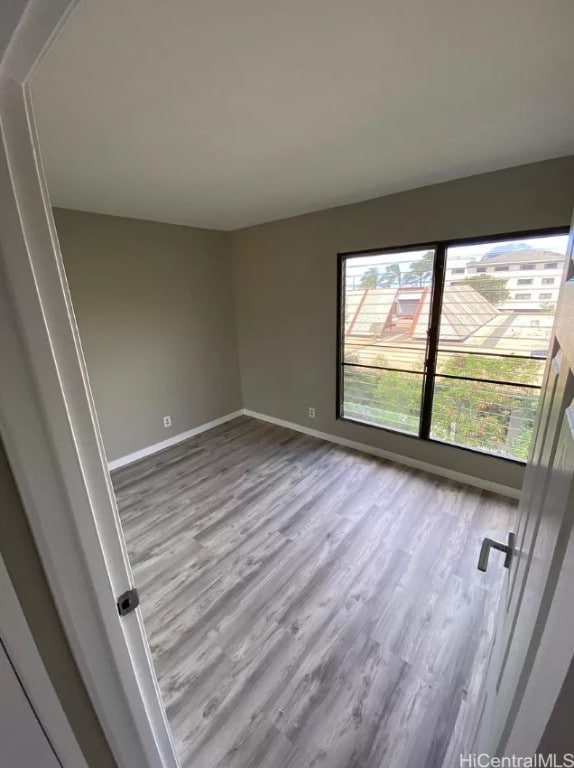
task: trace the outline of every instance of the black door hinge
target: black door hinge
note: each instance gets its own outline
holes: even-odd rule
[[[119,615],[124,616],[130,613],[138,607],[140,600],[138,590],[133,588],[120,595],[117,600],[117,606]]]

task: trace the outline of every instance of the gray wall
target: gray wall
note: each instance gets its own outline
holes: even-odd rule
[[[54,214],[72,298],[108,459],[113,460],[241,408],[241,400],[229,249],[228,233],[58,209]],[[172,428],[163,428],[163,415],[172,415]]]
[[[523,470],[514,464],[439,445],[422,443],[416,439],[335,420],[336,352],[336,273],[338,252],[403,245],[440,239],[486,235],[569,224],[574,200],[574,156],[462,179],[237,231],[231,234],[243,399],[243,407],[259,412],[486,479],[519,488]],[[316,407],[316,419],[308,419],[307,407]]]
[[[116,764],[112,756],[84,687],[59,620],[57,613],[7,460],[2,442],[0,443],[0,550],[29,626],[47,671],[79,744],[91,768],[114,768]]]

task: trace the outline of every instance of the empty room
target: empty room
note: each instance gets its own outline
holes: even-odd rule
[[[574,744],[564,725],[573,709],[574,624],[567,604],[574,572],[574,377],[574,272],[570,226],[574,204],[573,4],[565,2],[370,2],[176,2],[81,0],[63,14],[23,90],[18,123],[3,122],[6,160],[2,178],[14,197],[3,216],[6,288],[40,415],[27,426],[17,418],[17,367],[0,390],[1,446],[47,580],[98,740],[64,690],[62,702],[89,768],[456,768],[476,758],[554,754]],[[48,472],[30,458],[35,428],[51,440],[50,464],[68,506],[69,546],[54,519],[28,509]],[[91,592],[93,631],[72,605],[70,551]],[[18,547],[7,537],[2,553],[18,593]],[[58,697],[64,685],[38,640]],[[30,13],[37,30],[48,22]]]

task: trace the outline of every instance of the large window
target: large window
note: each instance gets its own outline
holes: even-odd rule
[[[567,234],[547,233],[512,239],[440,242],[426,246],[357,254],[345,254],[340,257],[339,391],[338,417],[521,461],[528,456],[567,244]],[[546,288],[541,294],[515,291],[526,282],[517,275],[529,270],[528,285]]]

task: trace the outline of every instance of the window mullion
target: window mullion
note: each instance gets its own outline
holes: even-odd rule
[[[446,247],[445,243],[438,243],[435,251],[429,326],[425,362],[425,371],[419,432],[419,438],[428,439],[430,435],[432,407],[438,350],[440,319],[445,280]]]

